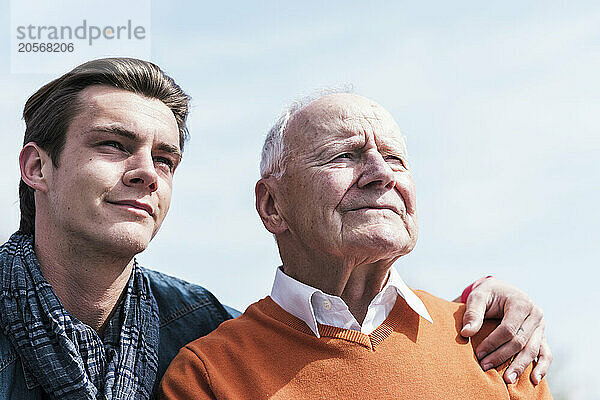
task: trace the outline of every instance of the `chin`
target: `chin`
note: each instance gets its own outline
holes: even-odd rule
[[[120,253],[129,255],[134,256],[139,253],[140,253],[146,249],[149,243],[148,241],[144,241],[137,238],[128,237],[124,237],[119,240],[119,244],[115,247],[119,249]]]
[[[417,238],[416,231],[413,235],[409,235],[408,231],[404,229],[399,231],[396,227],[385,226],[383,227],[371,226],[359,233],[352,239],[351,251],[367,254],[376,257],[382,256],[384,258],[398,257],[408,254],[415,247]]]
[[[140,229],[140,226],[119,226],[118,229],[112,229],[108,236],[103,242],[108,246],[113,249],[115,253],[129,256],[133,256],[145,250],[152,238],[153,234],[146,229]]]

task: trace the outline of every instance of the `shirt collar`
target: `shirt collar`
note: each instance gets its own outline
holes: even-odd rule
[[[402,279],[394,267],[391,266],[387,284],[379,294],[385,293],[386,287],[392,287],[396,289],[398,295],[402,296],[408,305],[419,315],[431,323],[434,323],[424,304],[421,300],[406,284]]]
[[[312,295],[315,293],[324,293],[318,289],[312,287],[294,279],[284,273],[279,266],[276,271],[276,274],[271,293],[271,298],[286,311],[296,317],[305,322],[318,338],[320,337],[314,312],[311,302]]]
[[[315,294],[324,297],[332,299],[335,304],[345,304],[341,298],[327,294],[318,289],[305,284],[285,274],[280,267],[277,269],[271,293],[271,298],[281,307],[286,311],[303,321],[317,337],[320,337],[314,310],[311,300]],[[404,298],[407,304],[420,316],[432,323],[433,321],[422,301],[416,295],[404,282],[393,266],[391,267],[387,283],[381,291],[373,300],[371,304],[378,301],[386,301],[382,298],[388,293],[390,288],[395,289],[396,293]],[[396,296],[391,296],[392,301],[396,301]]]

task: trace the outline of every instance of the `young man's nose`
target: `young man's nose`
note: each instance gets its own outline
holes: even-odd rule
[[[148,188],[150,192],[157,190],[158,186],[158,175],[155,168],[153,159],[151,155],[140,153],[132,156],[128,165],[128,169],[123,176],[123,181],[126,186],[134,186]]]

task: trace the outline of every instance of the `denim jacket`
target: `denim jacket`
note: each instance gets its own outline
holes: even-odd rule
[[[169,364],[184,345],[214,330],[221,322],[239,315],[238,311],[223,305],[207,290],[201,287],[155,271],[143,269],[144,274],[149,278],[152,293],[158,303],[160,323],[159,332],[159,362],[156,381],[151,399],[155,399],[159,383]],[[26,382],[23,371],[23,367],[18,355],[6,336],[0,331],[0,400],[10,399],[27,400],[40,400],[46,398],[40,387],[34,382]]]

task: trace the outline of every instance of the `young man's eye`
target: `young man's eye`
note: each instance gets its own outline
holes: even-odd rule
[[[172,171],[174,167],[174,163],[171,159],[164,157],[154,157],[154,162],[165,166],[168,167],[169,170]]]
[[[119,142],[113,141],[105,141],[100,143],[101,146],[113,147],[119,150],[125,151],[125,148]]]

